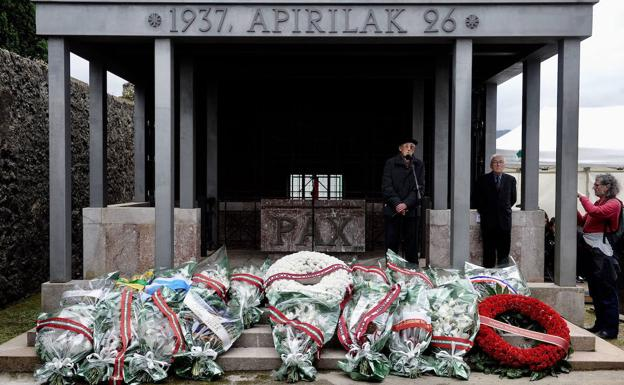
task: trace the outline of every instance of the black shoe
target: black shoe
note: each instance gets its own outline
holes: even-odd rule
[[[600,328],[599,328],[595,325],[589,328],[586,328],[584,329],[592,333],[596,333],[596,332],[600,331]]]
[[[597,338],[598,337],[607,340],[616,339],[617,337],[617,335],[610,335],[606,332],[604,331],[600,331],[596,333]]]

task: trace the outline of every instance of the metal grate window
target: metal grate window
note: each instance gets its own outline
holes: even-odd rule
[[[324,200],[337,200],[342,199],[342,175],[332,174],[290,174],[290,199],[302,199],[309,200],[313,199]]]

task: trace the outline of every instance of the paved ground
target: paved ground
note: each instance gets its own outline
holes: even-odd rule
[[[385,379],[384,384],[403,385],[433,385],[462,384],[497,385],[502,384],[521,385],[624,385],[624,371],[591,371],[589,372],[573,372],[569,374],[563,374],[556,378],[548,377],[536,382],[530,382],[528,378],[516,379],[500,379],[496,376],[479,373],[473,373],[468,381],[426,376],[416,379],[408,379],[392,376]],[[285,384],[272,381],[268,372],[253,373],[228,374],[223,380],[204,384],[242,384],[246,385],[279,384]],[[314,384],[323,385],[344,385],[356,383],[341,372],[326,372],[320,373]],[[0,374],[0,385],[35,385],[36,383],[30,374]],[[205,383],[193,381],[171,380],[163,383],[169,385],[196,385]]]

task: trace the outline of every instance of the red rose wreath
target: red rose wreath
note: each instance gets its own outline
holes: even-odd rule
[[[553,309],[539,300],[521,295],[509,294],[502,294],[489,297],[479,304],[479,312],[481,320],[481,324],[476,341],[482,351],[502,364],[516,368],[526,367],[535,372],[544,370],[553,367],[568,355],[570,340],[570,332],[564,319]],[[515,327],[494,319],[505,312],[517,312],[538,323],[545,329],[545,333],[539,333]],[[497,328],[544,342],[532,348],[521,348],[511,345],[506,341],[493,329]]]

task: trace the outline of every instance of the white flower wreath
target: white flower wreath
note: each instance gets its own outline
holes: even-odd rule
[[[303,251],[287,255],[274,262],[265,275],[265,288],[268,297],[281,292],[298,292],[332,303],[340,303],[352,284],[352,279],[349,267],[339,259],[322,253],[309,251]]]

